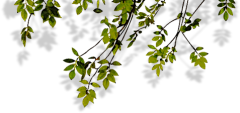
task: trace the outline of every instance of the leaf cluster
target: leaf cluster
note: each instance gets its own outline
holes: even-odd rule
[[[125,37],[134,15],[139,20],[138,25],[139,29],[134,31],[129,37],[126,41],[130,41],[127,47],[131,47],[141,33],[143,28],[145,29],[155,22],[154,18],[161,8],[166,4],[165,0],[155,0],[155,3],[149,7],[147,6],[144,7],[147,13],[143,12],[139,12],[139,10],[143,5],[146,0],[112,0],[113,3],[117,4],[113,11],[121,11],[120,15],[114,15],[115,18],[110,22],[106,16],[100,22],[101,24],[105,24],[107,27],[103,29],[101,35],[101,39],[99,42],[84,53],[80,55],[76,49],[72,48],[73,54],[77,57],[76,59],[68,58],[62,60],[69,65],[63,69],[65,71],[69,71],[69,79],[73,80],[78,72],[82,76],[80,81],[84,86],[80,87],[76,90],[79,91],[78,98],[83,98],[82,104],[85,108],[90,101],[94,104],[94,97],[96,100],[96,94],[94,90],[89,88],[91,86],[95,88],[100,88],[100,85],[97,83],[92,81],[94,76],[97,75],[97,81],[102,80],[102,85],[106,91],[109,86],[111,82],[116,83],[115,76],[119,76],[115,69],[111,69],[111,66],[121,66],[122,64],[118,61],[113,61],[114,57],[119,49],[121,51],[122,42]],[[204,57],[209,54],[207,52],[203,52],[197,53],[204,48],[202,47],[194,48],[187,38],[184,33],[191,30],[196,28],[201,20],[200,18],[196,18],[195,20],[191,20],[191,18],[199,8],[205,0],[203,0],[193,13],[187,12],[188,2],[190,0],[187,0],[185,5],[185,0],[183,0],[182,9],[177,16],[177,17],[164,26],[156,25],[158,30],[154,31],[152,39],[155,43],[154,45],[149,44],[148,46],[151,50],[145,56],[149,56],[148,63],[154,63],[152,70],[156,70],[157,76],[160,76],[160,71],[163,71],[163,66],[169,61],[172,63],[176,61],[176,57],[174,53],[177,52],[176,47],[177,39],[180,33],[182,33],[187,41],[191,45],[194,50],[190,55],[190,59],[194,66],[199,65],[202,69],[206,68],[207,59]],[[24,21],[28,18],[27,26],[22,29],[21,34],[21,39],[25,48],[26,42],[26,37],[31,38],[31,33],[35,33],[29,25],[30,17],[35,14],[35,11],[41,11],[41,18],[43,19],[43,23],[47,21],[53,29],[56,24],[56,18],[62,18],[59,13],[59,9],[60,5],[56,0],[38,0],[34,2],[34,0],[17,0],[14,5],[18,5],[17,9],[17,13],[21,12],[21,16]],[[226,22],[228,19],[228,14],[233,15],[231,8],[235,8],[234,3],[235,5],[235,0],[219,0],[220,2],[217,6],[222,7],[218,14],[220,15],[224,13],[223,17]],[[161,47],[162,43],[166,41],[166,37],[168,34],[166,27],[175,20],[179,20],[178,30],[174,38],[170,42],[167,46]],[[108,46],[106,48],[98,57],[93,56],[88,58],[90,61],[85,61],[82,56],[101,42],[101,41]],[[89,3],[93,4],[93,0],[73,0],[72,4],[77,5],[76,12],[77,15],[81,14],[83,10],[87,10]],[[93,10],[95,13],[99,13],[104,12],[99,8],[100,4],[100,0],[97,0],[97,7]],[[107,49],[111,49],[111,50],[105,59],[100,59],[101,55],[106,52]],[[111,60],[107,60],[108,56],[113,52],[113,56]],[[174,46],[170,48],[169,45],[175,40]],[[90,80],[85,79],[87,74],[90,78]],[[119,38],[124,34],[121,41]],[[105,0],[102,0],[102,1],[105,6]],[[184,6],[186,5],[185,11],[183,11]],[[117,23],[118,21],[118,26],[112,23]],[[95,65],[97,64],[101,65],[98,67]],[[120,31],[117,29],[121,27]],[[185,18],[187,15],[189,18]]]

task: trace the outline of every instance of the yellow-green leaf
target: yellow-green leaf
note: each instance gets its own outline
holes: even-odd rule
[[[75,70],[73,70],[69,72],[68,75],[69,79],[72,80],[73,80],[76,75]]]
[[[157,76],[159,77],[160,73],[160,68],[158,67],[156,71]]]
[[[77,89],[77,91],[82,92],[86,92],[86,87],[84,86],[80,87]]]
[[[110,80],[109,82],[108,78],[105,78],[102,83],[103,87],[104,87],[105,91],[107,90],[110,84]]]
[[[28,16],[28,14],[25,9],[22,9],[21,14],[23,20],[26,21],[26,20]]]
[[[104,65],[104,64],[108,64],[108,60],[105,58],[101,60],[100,60],[99,64]]]
[[[88,104],[89,102],[88,97],[85,97],[82,102],[84,109]]]
[[[113,61],[113,66],[121,66],[122,65],[121,62],[120,62],[116,60]]]
[[[52,27],[52,28],[56,25],[56,21],[54,17],[52,15],[49,19],[49,23]]]
[[[101,85],[97,85],[99,84],[95,82],[92,82],[92,87],[97,88],[101,87],[99,86]]]
[[[108,34],[108,29],[106,28],[105,27],[101,33],[100,37],[102,37],[102,41],[104,45],[107,45],[109,43],[110,39],[109,32]]]
[[[101,70],[106,70],[107,69],[107,65],[103,65],[98,69]]]
[[[81,92],[78,94],[78,98],[81,98],[85,96],[86,94],[86,92]]]
[[[85,85],[88,85],[89,83],[86,79],[82,79],[78,81]]]
[[[63,68],[62,72],[67,72],[73,69],[74,67],[74,65],[71,64],[67,65],[67,66]]]
[[[24,4],[20,4],[17,8],[17,13],[21,12],[24,7]]]
[[[82,6],[78,6],[76,10],[77,15],[81,14],[82,10]]]
[[[153,64],[157,63],[157,58],[154,56],[149,56],[148,59],[149,64]]]
[[[228,19],[228,14],[226,10],[223,16],[224,20],[227,21]]]
[[[73,47],[71,47],[71,51],[74,56],[78,56],[78,51]]]
[[[114,57],[117,53],[118,49],[118,45],[115,45],[115,47],[112,52],[113,54]]]
[[[108,80],[114,83],[116,83],[114,76],[112,74],[108,74],[107,76]]]
[[[107,71],[99,71],[97,78],[96,82],[97,81],[99,81],[104,79],[107,75]]]

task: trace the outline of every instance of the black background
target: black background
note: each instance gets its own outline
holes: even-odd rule
[[[109,88],[105,91],[100,80],[98,82],[102,87],[95,89],[98,99],[94,105],[90,102],[84,110],[101,110],[111,108],[118,110],[117,108],[125,108],[120,111],[128,109],[133,110],[137,108],[145,110],[151,108],[154,110],[163,105],[170,108],[173,106],[183,109],[192,108],[215,108],[211,105],[218,103],[218,91],[220,87],[216,71],[217,70],[212,62],[217,62],[215,58],[218,57],[220,51],[225,51],[219,48],[224,45],[219,44],[219,40],[224,40],[229,37],[233,37],[236,30],[232,27],[236,24],[237,17],[233,8],[234,15],[229,18],[227,22],[223,21],[223,16],[217,16],[220,8],[216,7],[219,2],[206,0],[205,2],[196,13],[193,18],[201,18],[200,28],[191,32],[185,34],[195,47],[199,46],[203,46],[205,51],[209,52],[209,56],[207,56],[208,62],[206,70],[202,70],[199,66],[196,67],[192,64],[190,64],[189,55],[193,51],[182,35],[178,38],[177,45],[177,62],[173,64],[169,63],[165,65],[160,73],[160,77],[157,78],[156,71],[151,71],[152,64],[148,64],[148,58],[144,55],[150,50],[146,44],[155,44],[150,40],[154,36],[153,32],[157,29],[153,26],[143,31],[143,34],[139,36],[131,49],[126,49],[128,42],[124,41],[122,50],[118,52],[114,60],[120,61],[123,65],[119,67],[111,67],[119,71],[120,77],[116,78],[117,84],[110,84]],[[59,1],[62,7],[60,13],[63,19],[57,20],[57,24],[53,30],[48,23],[43,24],[38,12],[36,14],[37,16],[31,18],[30,26],[34,29],[33,40],[28,39],[26,48],[23,48],[20,38],[20,31],[26,25],[20,16],[20,12],[15,14],[16,23],[15,31],[18,49],[21,53],[17,55],[20,60],[17,66],[19,66],[18,76],[14,78],[16,81],[21,80],[22,82],[18,84],[17,92],[19,92],[14,104],[19,105],[23,102],[28,103],[24,105],[41,110],[57,111],[80,112],[83,108],[82,103],[82,99],[78,99],[76,89],[83,85],[79,83],[80,77],[78,73],[73,80],[69,80],[68,73],[61,72],[63,68],[67,65],[62,63],[60,59],[67,58],[74,58],[71,52],[71,47],[75,47],[80,54],[93,45],[101,38],[100,35],[102,30],[107,27],[99,22],[106,16],[111,21],[113,15],[118,15],[121,13],[111,11],[117,6],[109,1],[106,6],[101,3],[100,6],[104,13],[98,15],[92,12],[96,7],[96,1],[93,0],[94,4],[87,4],[90,6],[79,15],[81,16],[76,16],[76,8],[79,7],[70,3],[73,1]],[[167,1],[167,5],[162,7],[155,18],[155,24],[165,25],[177,16],[181,9],[182,0],[175,0],[173,1]],[[97,56],[102,53],[106,46],[101,43],[93,50],[83,57],[93,56]],[[177,29],[177,21],[167,27],[170,34],[167,38],[167,42],[163,43],[166,45],[174,35]],[[196,7],[200,4],[202,0],[196,0],[189,3],[187,11],[193,13]],[[133,31],[137,29],[138,20],[134,20],[127,34],[128,37]],[[155,2],[146,1],[146,5],[149,6]],[[27,107],[20,107],[19,110],[23,109],[27,110]],[[145,12],[144,7],[140,10]],[[102,56],[105,57],[109,51]],[[18,8],[14,6],[14,11]],[[109,61],[112,56],[110,54]]]

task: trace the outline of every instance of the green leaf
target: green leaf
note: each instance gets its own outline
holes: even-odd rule
[[[110,38],[113,39],[117,39],[118,35],[117,28],[116,26],[112,24],[110,30]]]
[[[90,67],[93,68],[95,68],[95,62],[93,62]]]
[[[52,15],[49,19],[49,23],[52,27],[52,28],[56,25],[56,21],[54,17]]]
[[[79,93],[77,98],[81,98],[85,96],[86,94],[86,92],[81,92]]]
[[[225,10],[224,6],[223,9],[222,7],[218,14],[219,15],[220,15],[225,11],[224,8]]]
[[[167,30],[165,30],[164,28],[164,32],[167,36],[168,34]]]
[[[113,69],[111,69],[109,70],[110,74],[111,74],[115,76],[118,76],[118,73]]]
[[[82,92],[86,92],[86,89],[88,89],[84,86],[80,87],[77,89],[77,91]]]
[[[149,48],[152,49],[157,49],[152,45],[148,45]]]
[[[70,64],[72,65],[68,65],[64,70],[64,71],[68,71],[74,68],[74,64]]]
[[[31,14],[34,14],[34,12],[31,6],[27,5],[26,7],[28,12]]]
[[[70,71],[69,76],[70,80],[72,80],[75,76],[75,70],[71,70],[73,71]]]
[[[26,44],[26,31],[24,31],[21,37],[21,40],[25,48]]]
[[[85,0],[83,2],[83,6],[84,10],[86,10],[88,6],[87,1]]]
[[[155,31],[154,34],[159,35],[160,33],[160,31]]]
[[[81,80],[80,82],[84,84],[88,84],[88,81],[86,80]]]
[[[145,21],[140,21],[138,25],[138,27],[141,27],[145,25]]]
[[[61,7],[59,3],[56,1],[54,1],[54,5],[58,7]]]
[[[226,5],[226,3],[220,3],[216,6],[221,7],[222,7]]]
[[[163,40],[161,39],[156,42],[156,47],[160,46],[162,44]]]
[[[206,52],[201,52],[199,53],[201,56],[205,56],[209,54]]]
[[[126,14],[128,13],[124,13],[123,15],[122,13],[122,24],[124,25],[126,23],[128,15]]]
[[[224,20],[227,21],[228,19],[228,13],[226,11],[223,16]]]
[[[162,25],[155,25],[156,28],[160,30],[162,29]]]
[[[81,56],[78,57],[79,61],[83,64],[85,64],[84,59]],[[73,48],[72,50],[75,55],[78,54],[75,49]],[[74,50],[73,49],[74,49]],[[75,50],[75,51],[74,50]],[[75,53],[76,53],[76,54]]]
[[[186,12],[186,14],[187,16],[192,17],[192,14],[188,12]]]
[[[17,0],[14,5],[18,5],[22,4],[23,0]]]
[[[110,64],[113,65],[118,66],[122,64],[117,61],[115,61],[112,63]]]
[[[102,64],[109,63],[108,60],[104,59],[98,62],[98,63]]]
[[[104,16],[104,20],[103,18],[100,22],[100,24],[104,24],[109,27],[111,23],[109,21],[106,16]]]
[[[159,66],[159,64],[155,64],[152,68],[152,70],[154,70],[158,68]]]
[[[227,5],[232,8],[236,8],[235,7],[232,3],[228,3]]]
[[[24,7],[24,4],[20,4],[17,8],[17,13],[18,13],[22,11]]]
[[[233,13],[231,9],[227,7],[227,12],[231,15],[233,15]]]
[[[91,68],[90,68],[87,70],[87,73],[90,77],[91,72]]]
[[[97,8],[99,8],[99,0],[97,0]]]
[[[114,11],[118,11],[123,9],[125,7],[124,4],[120,4],[122,3],[118,4],[115,8]]]
[[[151,13],[149,8],[146,6],[145,7],[146,11],[150,13]]]
[[[94,90],[90,89],[89,91],[89,95],[93,98],[96,98],[96,94]]]
[[[34,3],[39,4],[41,4],[45,1],[43,0],[38,0]]]
[[[112,74],[108,74],[107,76],[108,80],[114,83],[116,83],[114,76]]]
[[[99,88],[101,86],[97,84],[98,83],[92,82],[91,85],[96,88]]]
[[[82,5],[81,5],[77,7],[76,11],[77,15],[81,14],[83,7],[82,9]]]
[[[102,80],[104,77],[105,79],[106,73],[107,75],[106,71],[102,73],[99,73],[98,78],[97,76],[97,80]]]
[[[28,27],[24,27],[21,32],[22,35],[23,33],[26,29]]]
[[[52,0],[48,0],[46,5],[49,7],[53,7],[54,5],[52,2]]]
[[[103,66],[99,69],[99,71],[103,71],[107,70],[108,66],[105,65]]]
[[[150,56],[148,60],[149,63],[157,63],[158,62],[157,57],[153,56]]]
[[[103,81],[103,85],[105,89],[106,90],[109,86],[109,82],[108,78],[105,78]]]
[[[206,70],[206,65],[208,61],[207,60],[205,57],[200,56],[196,62],[195,61],[194,67],[199,66],[201,69]]]
[[[131,41],[128,45],[127,49],[128,48],[131,47],[134,41]]]
[[[112,52],[112,53],[114,57],[117,53],[118,49],[118,45],[115,45],[115,47]]]
[[[197,47],[196,50],[199,51],[203,49],[203,47]]]
[[[192,52],[189,57],[189,60],[191,60],[191,63],[189,64],[193,64],[197,61],[198,57],[196,53],[194,52]]]
[[[181,18],[182,14],[183,13],[179,13],[177,16],[177,19]]]
[[[93,3],[92,0],[86,0],[90,3]]]
[[[105,6],[105,0],[102,0],[102,1]]]
[[[76,66],[76,68],[78,72],[78,73],[82,75],[83,73],[83,67],[81,68],[80,66]]]
[[[46,8],[42,10],[41,14],[42,20],[43,18],[43,23],[47,21],[49,18],[49,14]]]
[[[152,41],[156,41],[160,38],[162,37],[159,36],[154,36],[152,39]]]
[[[71,63],[75,62],[75,60],[69,58],[62,60],[67,63]]]
[[[30,6],[34,6],[34,2],[31,0],[27,0],[27,2]]]
[[[153,54],[154,52],[155,51],[150,51],[145,55],[148,56],[149,56]]]
[[[160,68],[158,67],[156,71],[157,76],[159,77],[160,73]]]
[[[95,8],[93,11],[96,13],[99,13],[104,12],[99,8]]]
[[[85,96],[82,102],[83,106],[86,107],[88,105],[89,101],[88,96]]]
[[[26,20],[28,16],[28,15],[25,9],[22,9],[21,14],[23,20],[26,21]]]
[[[106,28],[105,27],[101,33],[100,37],[104,37],[102,39],[103,44],[106,45],[109,43],[110,39],[109,32],[108,34],[108,29]]]
[[[75,51],[77,50],[72,47],[72,52],[77,56],[79,56],[77,51]],[[79,60],[80,60],[80,59],[79,58]],[[83,63],[84,63],[84,62],[83,61]]]
[[[235,3],[235,1],[233,0],[228,0],[232,3]]]

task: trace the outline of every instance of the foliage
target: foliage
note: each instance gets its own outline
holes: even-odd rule
[[[145,29],[155,22],[154,18],[161,8],[166,4],[166,0],[155,0],[155,3],[149,7],[146,6],[144,7],[147,12],[147,14],[143,12],[139,12],[139,10],[144,4],[145,0],[112,0],[113,3],[117,4],[114,11],[121,11],[121,15],[113,15],[116,17],[111,21],[106,17],[100,21],[101,24],[105,24],[107,27],[103,29],[101,36],[102,38],[94,46],[89,49],[84,53],[80,55],[76,49],[72,48],[72,52],[77,57],[75,60],[71,58],[67,58],[62,61],[70,64],[63,71],[69,71],[69,76],[70,80],[75,79],[76,72],[80,74],[82,79],[78,81],[87,86],[78,87],[77,91],[79,91],[78,98],[83,98],[82,104],[85,108],[88,105],[89,101],[94,103],[94,97],[96,100],[96,94],[94,90],[89,88],[92,86],[95,88],[100,88],[101,85],[91,80],[97,75],[97,81],[102,81],[102,85],[106,91],[111,82],[116,83],[115,77],[119,75],[118,74],[115,69],[111,69],[111,66],[121,66],[121,63],[113,60],[118,50],[122,51],[121,50],[122,42],[125,37],[134,15],[139,21],[138,25],[139,29],[134,31],[134,33],[130,35],[127,41],[129,41],[128,48],[132,46],[136,40],[138,36],[142,33],[142,29],[145,28]],[[194,12],[187,12],[188,4],[189,0],[181,0],[183,1],[181,10],[177,16],[172,20],[164,26],[160,25],[156,25],[157,30],[152,33],[156,36],[153,36],[152,41],[156,41],[156,45],[148,45],[149,49],[152,49],[145,55],[149,57],[148,62],[154,64],[151,70],[156,70],[157,76],[160,76],[160,71],[163,71],[163,66],[169,61],[172,63],[176,61],[176,57],[174,53],[177,52],[176,47],[178,35],[182,34],[194,50],[190,55],[190,59],[194,66],[198,66],[199,65],[202,69],[206,69],[206,63],[208,63],[206,58],[207,52],[201,52],[199,53],[197,52],[203,50],[203,47],[193,47],[185,35],[185,33],[197,28],[202,20],[199,17],[194,20],[191,19],[204,2],[205,0],[201,2]],[[44,24],[47,20],[51,27],[54,27],[56,24],[56,18],[61,18],[58,7],[61,7],[57,0],[36,0],[38,1],[30,0],[17,0],[14,5],[18,5],[17,9],[17,13],[21,12],[21,16],[24,21],[28,20],[27,21],[27,26],[22,29],[21,34],[22,34],[21,39],[25,48],[26,44],[26,37],[31,38],[31,34],[29,33],[34,33],[33,29],[29,26],[29,22],[32,15],[35,15],[35,11],[41,11],[41,17]],[[219,15],[223,14],[223,18],[226,22],[229,18],[229,14],[233,16],[233,12],[231,8],[235,8],[234,3],[235,5],[235,0],[219,0],[219,4],[216,5],[221,8],[218,14]],[[169,24],[178,20],[179,20],[178,30],[174,38],[170,42],[167,46],[158,48],[162,43],[166,41],[166,37],[168,36],[168,32],[166,28]],[[88,58],[89,60],[81,58],[85,54],[101,42],[101,41],[105,44],[107,44],[107,48],[98,56],[93,56]],[[93,4],[93,0],[73,0],[72,4],[77,5],[76,10],[76,14],[79,15],[84,11],[82,10],[87,10],[89,3]],[[100,13],[103,11],[99,8],[100,0],[97,0],[97,7],[93,11],[96,13]],[[112,49],[109,53],[106,58],[100,58],[102,54],[106,52],[107,49]],[[113,56],[110,61],[107,59],[112,52]],[[168,46],[175,40],[173,48]],[[90,77],[89,81],[85,79],[86,75]],[[105,5],[105,0],[100,1]],[[101,66],[96,67],[96,62]],[[115,25],[116,22],[118,22],[118,26]],[[117,29],[121,27],[120,31]],[[119,38],[123,35],[122,39]]]

